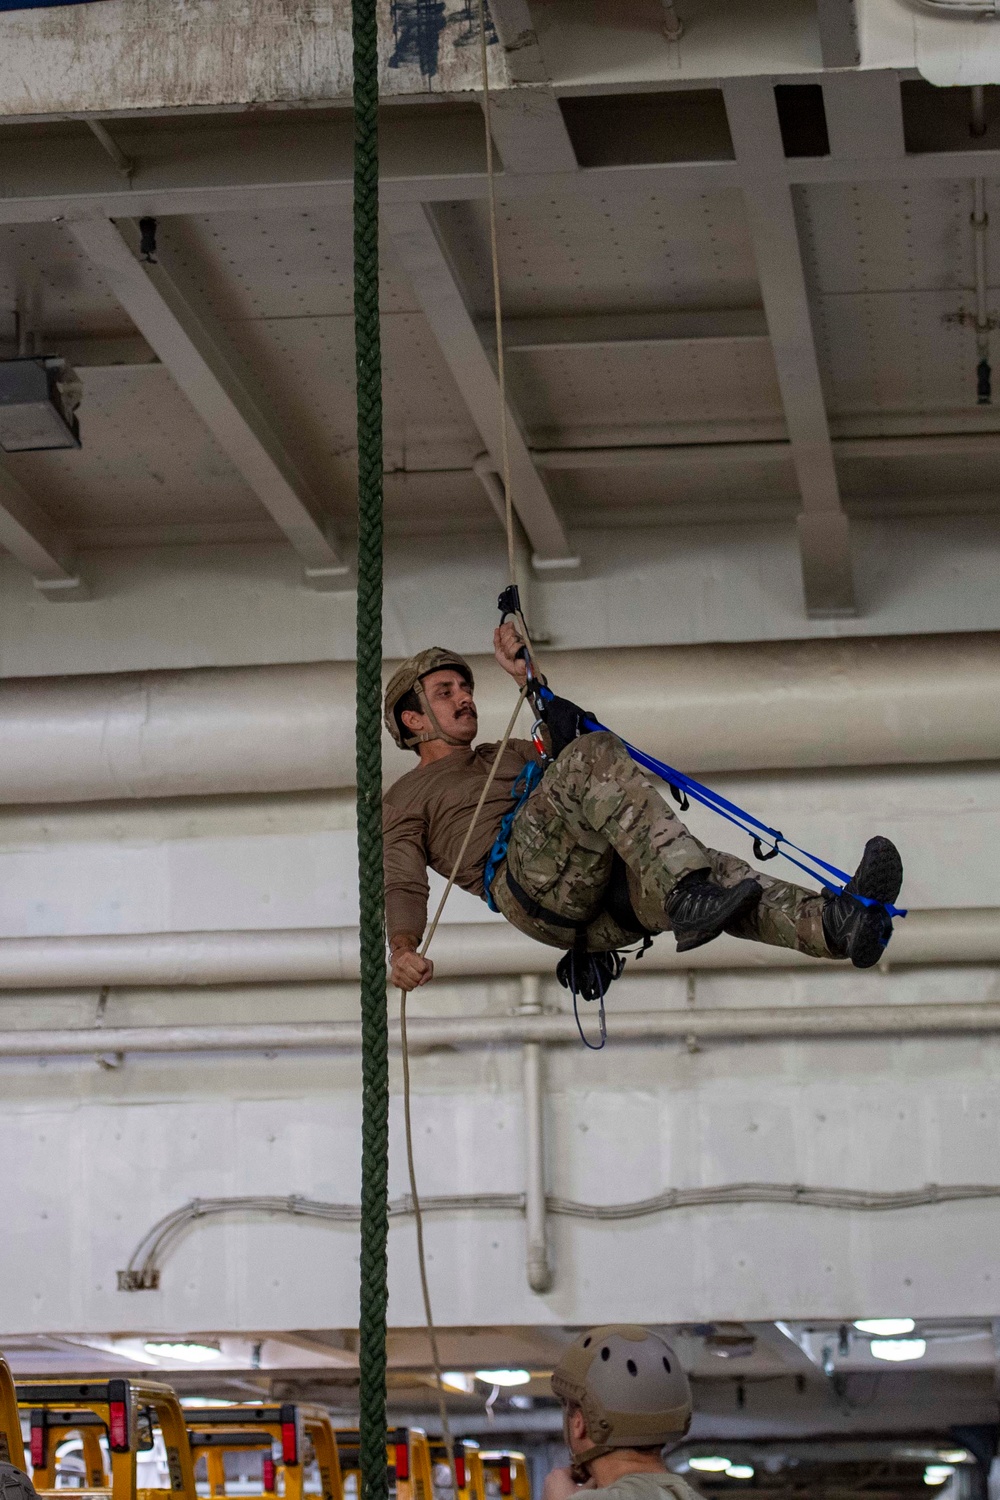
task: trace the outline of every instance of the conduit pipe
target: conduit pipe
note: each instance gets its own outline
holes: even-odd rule
[[[991,399],[990,336],[991,322],[988,310],[988,270],[987,259],[989,218],[986,209],[986,186],[984,178],[976,178],[973,183],[974,203],[972,218],[976,300],[975,323],[977,354],[977,395],[979,404],[989,404]]]
[[[353,928],[289,929],[0,939],[0,990],[174,987],[355,981],[358,977],[358,931]],[[888,957],[892,965],[1000,963],[1000,908],[919,909],[898,923]],[[441,924],[432,951],[437,977],[448,978],[553,973],[558,952],[537,943],[500,922]],[[671,938],[664,934],[641,960],[630,961],[628,973],[687,972],[694,970],[770,970],[800,967],[829,967],[829,963],[786,950],[724,936],[706,946],[678,956]]]
[[[675,1011],[610,1013],[609,1040],[616,1044],[676,1040],[692,1044],[704,1041],[803,1039],[815,1040],[1000,1034],[1000,1003],[945,1003],[918,1005],[834,1006],[688,1009]],[[233,1023],[223,1025],[16,1030],[0,1033],[0,1057],[18,1057],[230,1052],[358,1051],[361,1043],[360,1022]],[[407,1021],[410,1050],[537,1043],[580,1045],[573,1014],[559,1013],[536,1015],[416,1017]],[[399,1050],[398,1026],[390,1027],[390,1045]]]
[[[825,639],[794,642],[629,648],[551,653],[543,662],[559,692],[594,709],[618,732],[683,769],[706,772],[995,759],[1000,741],[1000,634]],[[0,803],[40,803],[347,788],[354,780],[354,664],[336,662],[71,677],[8,679],[0,683]],[[498,733],[509,714],[512,686],[490,657],[473,658],[483,734]],[[413,764],[385,740],[387,777],[396,778]]]
[[[544,1061],[540,1041],[526,1040],[523,1045],[523,1118],[525,1166],[526,1269],[529,1286],[537,1293],[546,1293],[553,1285],[553,1273],[547,1245],[544,1128]],[[523,975],[521,985],[521,1001],[518,1014],[525,1017],[542,1015],[539,977],[535,975]]]

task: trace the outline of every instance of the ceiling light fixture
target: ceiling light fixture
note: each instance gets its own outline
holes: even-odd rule
[[[859,1331],[881,1337],[891,1337],[908,1334],[913,1332],[915,1325],[913,1318],[873,1318],[856,1320],[853,1325]]]
[[[153,1356],[193,1363],[205,1363],[221,1358],[221,1351],[217,1348],[195,1342],[174,1342],[148,1341],[143,1344],[144,1350]]]
[[[725,1471],[728,1477],[739,1480],[748,1480],[753,1478],[755,1471],[750,1464],[730,1463]]]
[[[954,1468],[948,1465],[928,1465],[924,1471],[924,1484],[931,1486],[938,1486],[947,1482],[954,1474]]]
[[[75,414],[80,398],[80,386],[76,376],[61,358],[35,357],[0,360],[0,448],[8,452],[77,448],[81,446],[78,423]]]
[[[730,1467],[730,1459],[719,1456],[699,1456],[690,1457],[688,1461],[691,1469],[708,1473],[719,1473],[726,1472]]]
[[[492,1386],[509,1387],[515,1387],[528,1384],[531,1379],[530,1372],[524,1369],[482,1369],[475,1372],[476,1378],[484,1383]]]
[[[922,1359],[926,1351],[926,1340],[922,1338],[906,1339],[887,1339],[873,1338],[870,1343],[871,1354],[877,1359],[893,1362],[902,1362]]]
[[[465,1394],[474,1394],[474,1377],[464,1372],[450,1371],[442,1373],[441,1380],[443,1385],[446,1389]]]

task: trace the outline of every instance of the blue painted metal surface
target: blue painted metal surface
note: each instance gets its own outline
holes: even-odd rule
[[[480,44],[479,12],[476,0],[403,0],[391,0],[391,14],[394,48],[389,60],[389,67],[394,68],[417,64],[423,77],[434,78],[438,71],[441,35],[450,27],[450,39],[456,48]],[[486,9],[487,45],[498,45],[498,39],[487,3]]]
[[[0,11],[11,11],[35,8],[40,8],[61,5],[70,5],[90,3],[96,3],[96,0],[0,0]]]

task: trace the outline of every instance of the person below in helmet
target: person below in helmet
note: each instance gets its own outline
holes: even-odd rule
[[[602,953],[671,929],[682,953],[712,940],[723,932],[868,968],[879,961],[893,928],[883,904],[866,905],[847,894],[812,891],[759,872],[736,856],[706,847],[679,820],[615,734],[584,731],[582,711],[558,698],[547,711],[555,758],[514,818],[507,850],[490,883],[491,901],[513,926],[544,944]],[[474,745],[478,730],[472,670],[458,654],[435,646],[406,661],[392,677],[385,694],[385,724],[399,748],[415,751],[420,764],[388,789],[384,798],[386,913],[393,984],[408,991],[431,980],[434,966],[417,952],[427,920],[429,868],[450,877],[498,748],[495,744]],[[484,871],[502,821],[512,807],[511,789],[528,762],[540,759],[532,741],[510,740],[457,872],[457,885],[484,898]],[[894,902],[903,879],[899,854],[888,838],[870,838],[848,890],[878,903]],[[509,621],[494,633],[497,663],[522,686],[526,675],[521,639]]]
[[[38,1500],[37,1493],[31,1480],[26,1472],[5,1461],[0,1461],[0,1500]]]
[[[572,1465],[552,1470],[546,1479],[542,1500],[566,1500],[582,1488],[614,1496],[614,1500],[697,1500],[697,1493],[679,1476],[668,1471],[663,1460],[664,1447],[680,1441],[690,1426],[692,1407],[689,1381],[671,1346],[660,1335],[636,1325],[609,1325],[588,1330],[573,1342],[552,1374],[552,1389],[562,1403],[564,1435]]]

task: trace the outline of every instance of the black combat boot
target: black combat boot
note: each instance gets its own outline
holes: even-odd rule
[[[896,846],[886,837],[876,836],[868,840],[856,872],[842,893],[828,892],[822,919],[824,937],[831,954],[837,958],[849,958],[857,968],[869,968],[878,963],[893,931],[891,918],[883,905],[865,905],[853,898],[852,893],[868,897],[879,903],[894,903],[902,883],[902,862]]]
[[[711,882],[711,871],[707,868],[685,875],[670,896],[666,906],[666,912],[676,939],[677,952],[683,953],[709,942],[719,936],[726,926],[742,918],[756,906],[762,894],[762,888],[757,880],[748,877],[729,889]]]

